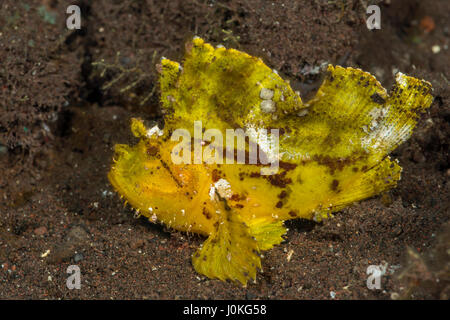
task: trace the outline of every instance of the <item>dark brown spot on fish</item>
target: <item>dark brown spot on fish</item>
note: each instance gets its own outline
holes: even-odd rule
[[[279,199],[282,199],[286,197],[287,195],[287,193],[284,189],[278,196]]]
[[[292,210],[287,213],[292,217],[296,217],[298,215],[293,211]]]
[[[331,188],[333,191],[337,191],[337,189],[339,185],[339,181],[335,179],[334,179],[331,184]]]
[[[279,174],[276,174],[267,176],[268,181],[273,185],[277,187],[284,188],[289,184],[293,183],[291,178],[286,178],[286,171],[283,172]]]
[[[385,102],[385,100],[377,93],[375,93],[370,97],[372,101],[378,104],[379,104],[383,105]]]
[[[282,169],[289,171],[290,170],[294,170],[297,166],[297,164],[285,162],[284,161],[280,161],[279,163],[279,167]]]
[[[240,197],[239,194],[233,194],[230,199],[230,200],[235,201],[239,201]]]
[[[367,156],[355,153],[351,156],[346,158],[339,158],[331,157],[327,155],[325,156],[317,155],[313,156],[313,160],[317,162],[318,164],[326,166],[330,168],[330,169],[332,175],[337,170],[341,171],[346,167],[354,163],[359,160],[364,160]]]
[[[250,175],[251,178],[257,178],[261,177],[261,174],[258,172],[252,172]]]
[[[276,208],[282,208],[283,204],[282,201],[278,201],[276,205]]]
[[[210,220],[212,216],[211,215],[209,211],[209,210],[204,207],[203,206],[203,210],[202,212],[205,217],[209,220]]]
[[[146,151],[149,156],[154,156],[158,154],[159,150],[159,148],[155,146],[149,146]]]
[[[212,178],[213,182],[215,182],[219,181],[221,177],[220,178],[220,174],[218,170],[216,169],[215,168],[212,172]]]
[[[322,143],[323,145],[328,146],[335,146],[335,145],[340,143],[341,140],[342,139],[334,134],[329,134],[324,140]]]

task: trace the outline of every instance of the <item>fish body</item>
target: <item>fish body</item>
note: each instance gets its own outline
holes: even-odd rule
[[[238,281],[244,285],[251,279],[255,279],[257,270],[261,268],[260,252],[282,242],[286,229],[282,222],[291,219],[302,218],[320,221],[354,202],[373,196],[394,187],[400,178],[401,168],[396,160],[389,159],[389,153],[411,136],[419,114],[428,108],[432,101],[430,83],[398,73],[393,89],[388,93],[373,76],[359,69],[329,66],[325,80],[312,100],[305,103],[277,73],[265,65],[262,60],[233,49],[214,48],[198,37],[186,45],[186,54],[183,66],[164,57],[158,67],[160,73],[161,105],[165,123],[164,128],[146,128],[141,120],[133,119],[131,127],[133,133],[140,141],[134,146],[116,145],[114,163],[108,176],[113,186],[139,214],[177,230],[201,234],[208,237],[204,244],[193,254],[193,265],[198,272],[211,278]],[[248,136],[242,145],[227,142],[225,132],[240,129]],[[266,162],[247,163],[254,146],[262,153]],[[236,164],[238,152],[245,154],[246,163]],[[267,163],[267,159],[277,163],[276,169]],[[199,154],[204,158],[202,162],[196,162]],[[173,161],[182,157],[185,162]],[[201,123],[201,128],[194,126]]]

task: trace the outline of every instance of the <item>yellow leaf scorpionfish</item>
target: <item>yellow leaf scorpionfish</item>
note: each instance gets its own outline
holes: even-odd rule
[[[260,252],[281,243],[286,230],[283,224],[285,220],[300,218],[321,220],[355,202],[375,195],[394,187],[400,178],[401,168],[396,160],[391,160],[388,155],[411,135],[420,113],[429,107],[432,101],[431,86],[428,82],[398,73],[393,87],[389,94],[372,75],[359,69],[328,66],[327,74],[315,97],[305,103],[277,73],[263,63],[261,59],[236,50],[219,46],[215,48],[198,37],[187,44],[183,66],[163,57],[158,68],[160,75],[161,108],[164,115],[164,128],[146,128],[140,119],[132,119],[131,130],[140,142],[133,146],[121,144],[115,146],[114,163],[108,176],[115,189],[136,210],[151,221],[161,223],[176,230],[199,234],[208,237],[191,258],[196,271],[210,278],[236,281],[246,285],[249,280],[255,280],[257,271],[261,266]],[[267,161],[236,163],[235,156],[241,154],[248,158],[253,149],[258,150]],[[228,139],[229,130],[236,132],[239,128],[245,133],[245,142],[234,148],[236,135]],[[226,144],[222,142],[218,131],[227,136]],[[182,160],[174,162],[174,153]],[[202,156],[207,155],[206,160],[198,161]]]

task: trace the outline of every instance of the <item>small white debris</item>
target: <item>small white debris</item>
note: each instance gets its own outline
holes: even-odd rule
[[[330,297],[333,299],[335,299],[336,295],[337,294],[333,291],[330,291]]]
[[[148,139],[149,138],[154,135],[156,134],[158,136],[162,136],[163,134],[163,130],[159,129],[160,128],[156,125],[150,129],[149,128],[146,135]]]
[[[287,256],[287,260],[289,263],[291,259],[294,252],[292,249],[288,252]]]
[[[114,193],[108,190],[104,190],[102,193],[102,197],[112,196],[113,194]]]
[[[153,212],[153,208],[151,207],[148,208],[148,209],[151,214]]]
[[[181,212],[182,216],[185,216],[185,210],[183,209],[181,209]]]
[[[46,123],[42,123],[42,127],[46,132],[50,133],[51,131],[47,124]]]
[[[274,91],[270,89],[264,88],[262,88],[260,92],[260,98],[264,100],[270,100],[272,99],[274,95]]]
[[[225,48],[225,46],[221,44],[219,44],[215,47],[218,48]]]
[[[156,214],[153,214],[150,219],[151,221],[155,223],[157,221],[157,217]]]
[[[304,75],[316,75],[320,73],[321,66],[314,66],[306,64],[300,71],[300,73]]]
[[[434,54],[438,54],[441,50],[441,49],[439,45],[436,45],[432,46],[432,51]]]
[[[230,263],[231,261],[231,255],[230,251],[227,255],[227,259]]]
[[[48,250],[47,250],[43,253],[41,254],[41,258],[44,258],[49,255],[50,251],[51,252],[49,248]]]
[[[263,100],[260,105],[261,111],[265,113],[272,113],[276,111],[276,106],[274,101],[270,100]]]

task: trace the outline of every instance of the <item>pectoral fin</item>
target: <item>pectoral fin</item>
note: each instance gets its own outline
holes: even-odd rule
[[[281,243],[284,239],[282,237],[287,231],[283,224],[283,221],[278,221],[271,223],[266,223],[260,222],[254,219],[249,226],[251,234],[256,240],[258,244],[259,250],[266,250],[270,249],[274,246]]]
[[[374,167],[365,169],[352,175],[348,173],[347,174],[350,178],[340,180],[335,189],[332,196],[327,201],[330,205],[327,207],[323,207],[321,211],[317,211],[314,217],[317,220],[326,219],[331,212],[336,212],[357,201],[379,194],[396,186],[401,177],[401,167],[399,166],[397,161],[391,161],[389,157],[387,157]],[[332,182],[338,181],[337,179]]]

